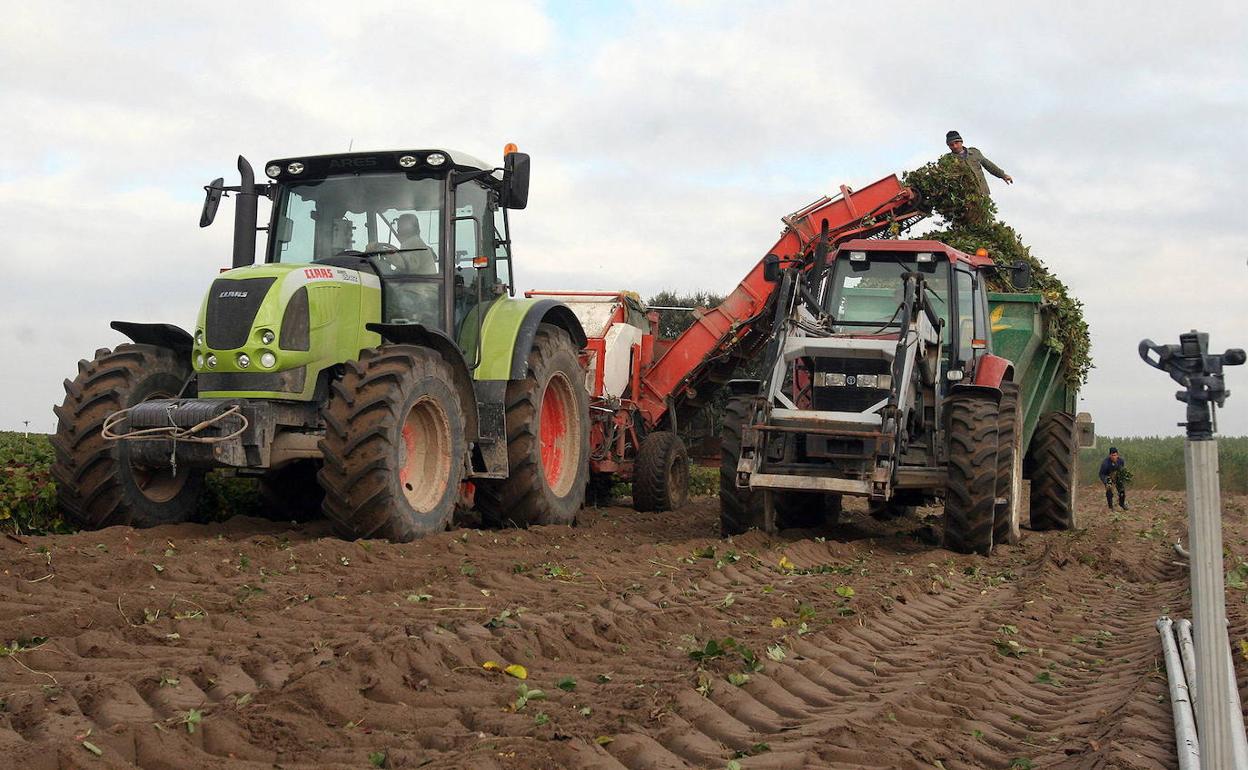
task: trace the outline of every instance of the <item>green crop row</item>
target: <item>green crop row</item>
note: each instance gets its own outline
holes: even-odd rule
[[[56,504],[56,485],[50,471],[55,455],[48,435],[0,431],[0,530],[19,534],[30,533],[68,532],[73,530],[64,521]],[[205,494],[200,499],[199,518],[203,520],[218,520],[236,514],[258,515],[261,504],[255,480],[229,477],[214,473],[208,475]]]
[[[1095,448],[1081,450],[1079,460],[1079,477],[1082,485],[1099,484],[1098,471],[1101,461],[1106,457],[1111,446],[1117,448],[1131,472],[1131,486],[1137,489],[1185,490],[1184,437],[1154,437],[1132,438],[1099,437]],[[1221,489],[1224,494],[1248,494],[1248,437],[1219,438],[1219,462]]]

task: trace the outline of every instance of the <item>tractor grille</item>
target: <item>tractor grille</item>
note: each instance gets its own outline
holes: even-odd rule
[[[861,412],[889,396],[891,390],[884,388],[867,388],[848,385],[844,386],[813,386],[814,409],[824,411]],[[863,374],[889,374],[890,370],[888,362],[880,359],[873,359],[838,357],[819,357],[814,360],[815,372],[837,373],[852,377]]]
[[[203,392],[248,391],[300,393],[304,390],[307,366],[303,366],[279,372],[202,372],[198,374],[198,391]]]
[[[241,347],[245,343],[257,312],[275,278],[265,277],[238,280],[228,279],[218,279],[213,282],[206,306],[205,325],[206,342],[209,348],[225,350]]]

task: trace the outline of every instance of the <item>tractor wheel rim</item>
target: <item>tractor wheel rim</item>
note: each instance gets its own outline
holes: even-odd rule
[[[433,511],[445,496],[451,475],[451,437],[449,420],[442,406],[433,397],[423,396],[410,409],[401,429],[401,455],[399,459],[399,480],[405,499],[417,513],[426,513]]]
[[[568,494],[575,479],[577,465],[580,460],[577,439],[579,434],[575,400],[572,387],[566,375],[558,371],[547,383],[543,391],[541,403],[539,436],[542,471],[545,480],[556,496],[562,497]]]
[[[175,473],[172,468],[150,467],[129,461],[130,472],[137,489],[145,498],[154,503],[163,504],[172,500],[185,488],[190,472],[185,469],[180,473]],[[175,398],[174,394],[158,391],[145,396],[141,402],[157,399]]]
[[[668,491],[669,501],[675,508],[683,503],[683,492],[687,490],[688,478],[688,469],[686,463],[682,462],[682,457],[677,453],[673,458],[668,475]]]

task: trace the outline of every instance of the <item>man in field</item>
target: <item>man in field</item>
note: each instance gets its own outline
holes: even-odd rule
[[[1102,462],[1098,474],[1101,482],[1105,485],[1105,493],[1109,510],[1113,511],[1113,493],[1116,487],[1119,505],[1122,510],[1128,510],[1128,506],[1125,500],[1125,460],[1120,456],[1116,447],[1110,447],[1108,456]]]
[[[1012,177],[995,164],[986,158],[978,148],[965,146],[959,132],[950,130],[946,136],[946,142],[951,154],[967,164],[976,177],[980,192],[985,196],[990,196],[990,190],[984,173],[985,169],[994,176],[1003,180],[1008,184],[1012,184]]]

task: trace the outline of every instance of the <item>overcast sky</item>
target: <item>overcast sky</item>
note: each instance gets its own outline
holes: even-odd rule
[[[268,158],[359,149],[450,147],[499,162],[504,142],[515,141],[534,158],[530,207],[512,217],[520,288],[731,290],[780,234],[780,217],[844,183],[855,187],[935,158],[952,127],[1015,178],[1012,188],[992,180],[1002,216],[1086,304],[1096,366],[1080,403],[1107,435],[1176,434],[1183,410],[1168,379],[1139,361],[1135,347],[1143,336],[1170,343],[1192,326],[1211,333],[1213,347],[1248,346],[1248,236],[1245,232],[1248,124],[1248,14],[1243,3],[958,3],[708,2],[654,3],[63,3],[0,1],[0,101],[4,108],[0,165],[0,361],[0,429],[54,430],[53,407],[79,359],[123,340],[107,326],[112,318],[192,325],[203,291],[230,256],[230,202],[213,228],[197,228],[203,183],[232,175],[240,152],[260,170]],[[1248,370],[1227,376],[1234,395],[1220,416],[1224,435],[1248,435]]]

